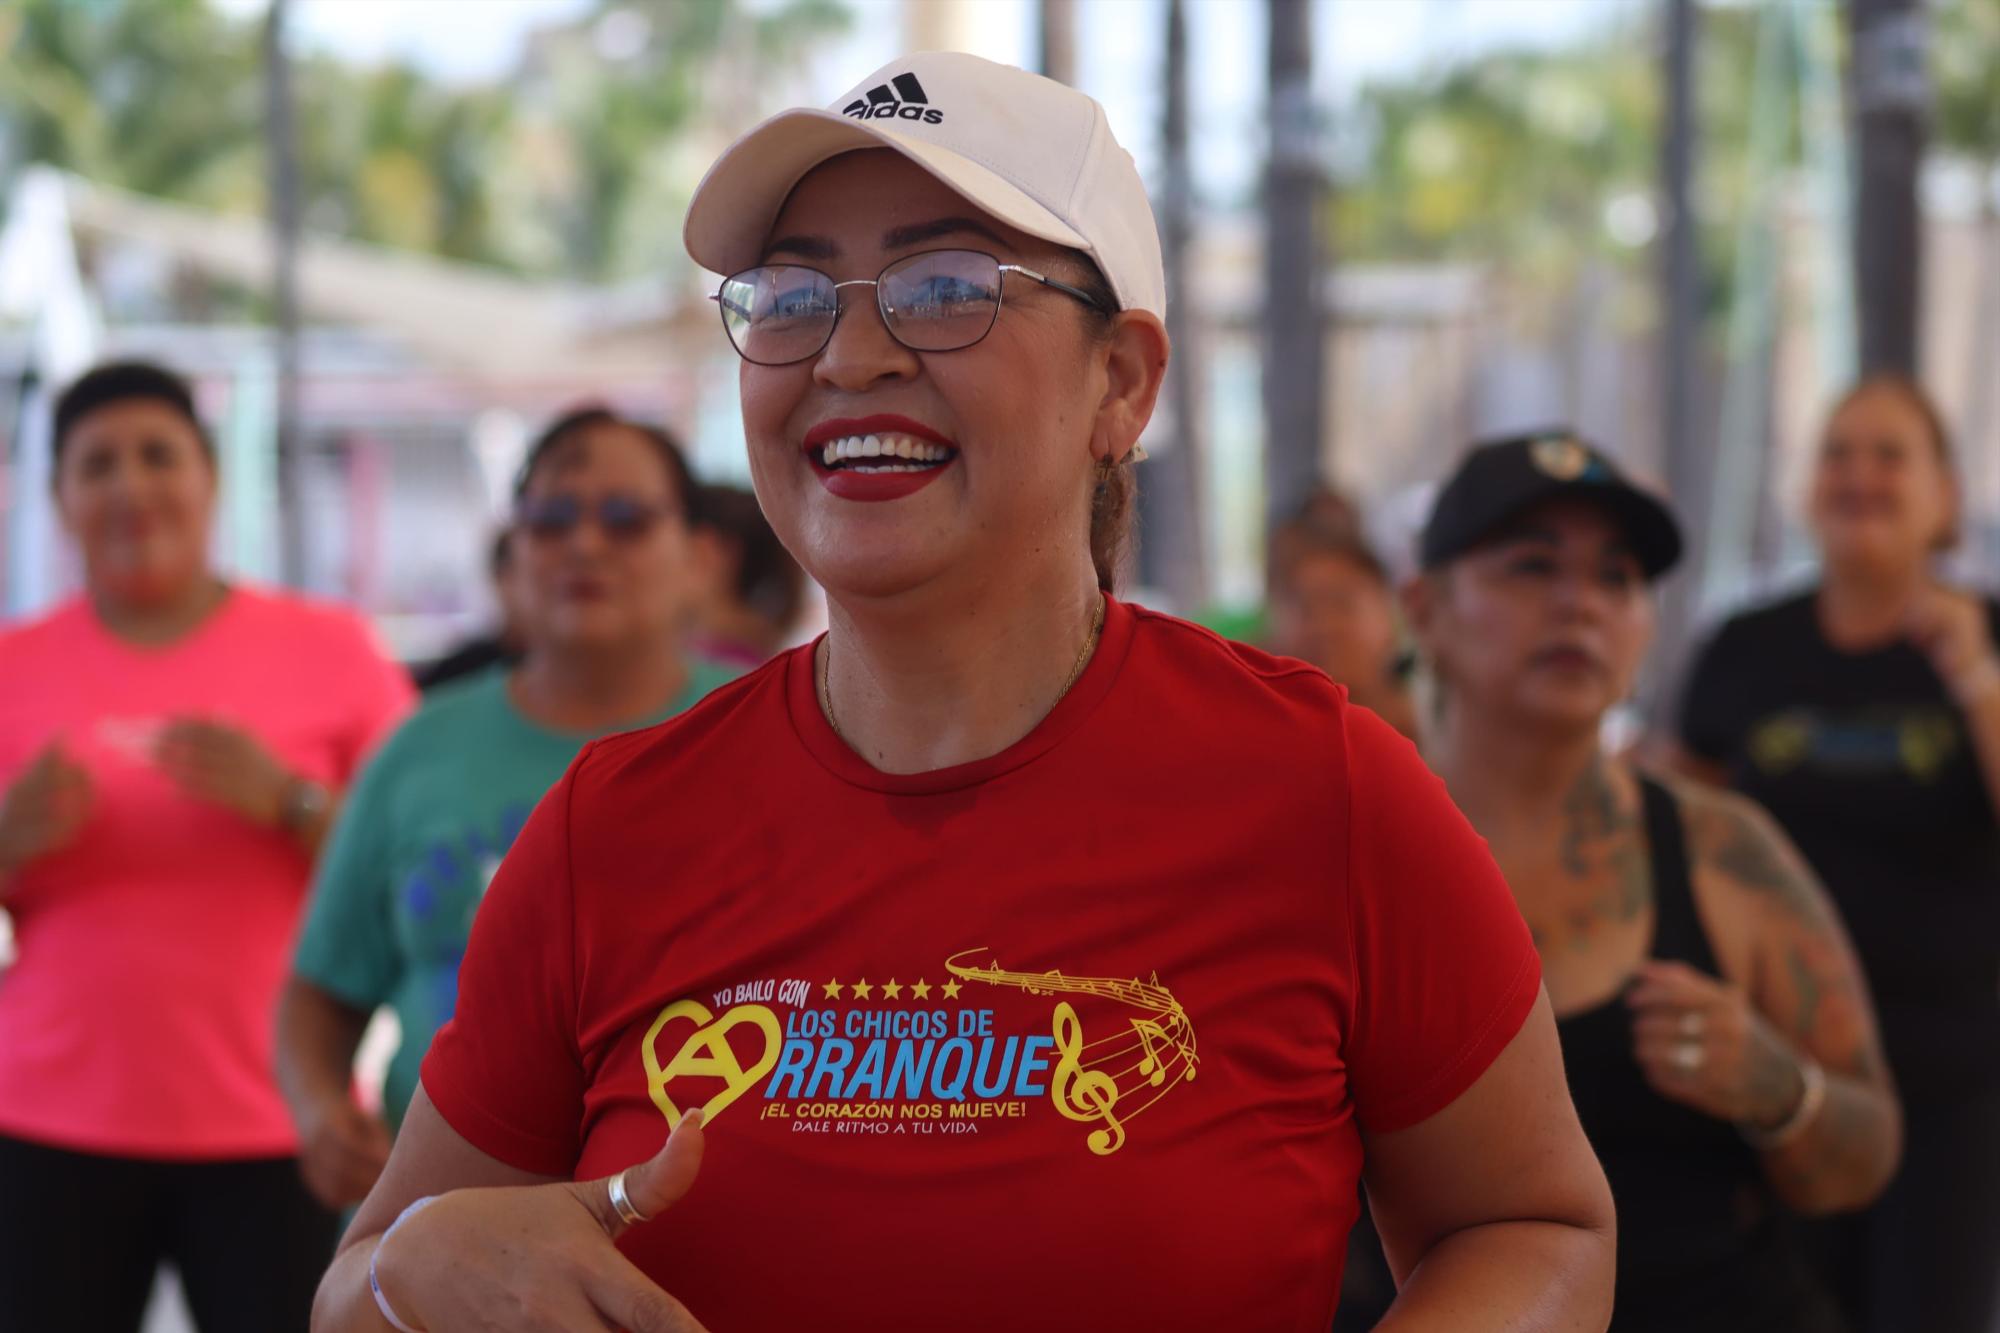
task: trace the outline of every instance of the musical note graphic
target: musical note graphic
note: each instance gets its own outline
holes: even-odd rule
[[[1117,1083],[1111,1075],[1084,1067],[1082,1060],[1084,1046],[1081,1025],[1071,1004],[1059,1001],[1054,1012],[1053,1033],[1060,1056],[1051,1085],[1051,1097],[1060,1113],[1068,1119],[1084,1122],[1101,1119],[1107,1127],[1093,1130],[1086,1139],[1091,1152],[1103,1157],[1117,1151],[1125,1141],[1125,1128],[1114,1112],[1118,1097]]]
[[[1170,1043],[1170,1039],[1165,1030],[1156,1023],[1145,1019],[1132,1019],[1131,1024],[1145,1049],[1145,1054],[1138,1066],[1138,1073],[1148,1076],[1149,1083],[1156,1088],[1165,1082],[1165,1066],[1158,1057],[1154,1042]]]
[[[1090,1150],[1101,1157],[1116,1152],[1126,1141],[1126,1125],[1181,1083],[1194,1080],[1199,1063],[1193,1026],[1182,1006],[1154,974],[1149,982],[1097,977],[1070,977],[1056,969],[1038,973],[1007,971],[991,960],[981,967],[972,960],[987,951],[971,948],[946,959],[945,969],[958,978],[1000,987],[1016,987],[1028,995],[1088,997],[1142,1010],[1143,1016],[1126,1018],[1111,1036],[1086,1041],[1082,1021],[1069,1000],[1056,1003],[1052,1030],[1060,1059],[1050,1089],[1051,1099],[1065,1119],[1102,1123],[1085,1138]]]

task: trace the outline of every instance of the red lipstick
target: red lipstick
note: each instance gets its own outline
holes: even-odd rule
[[[957,452],[956,443],[931,427],[909,418],[892,414],[877,414],[859,418],[834,418],[817,423],[805,433],[801,447],[815,475],[828,492],[842,499],[864,502],[883,501],[901,498],[924,488],[955,463]],[[899,435],[921,440],[952,450],[951,456],[939,464],[912,471],[889,472],[850,467],[830,468],[823,461],[824,446],[838,439],[869,435]]]

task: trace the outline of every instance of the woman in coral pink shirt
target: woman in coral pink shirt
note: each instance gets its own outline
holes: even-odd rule
[[[313,855],[336,796],[369,745],[407,708],[410,686],[352,614],[219,581],[206,550],[218,477],[185,383],[157,367],[122,363],[92,370],[65,393],[56,409],[57,503],[84,560],[86,593],[0,636],[0,903],[14,917],[19,958],[0,978],[0,1307],[10,1328],[136,1330],[160,1261],[176,1266],[203,1332],[301,1328],[336,1226],[298,1181],[294,1132],[272,1076],[273,1008]]]

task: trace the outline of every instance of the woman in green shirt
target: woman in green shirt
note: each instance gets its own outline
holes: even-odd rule
[[[517,483],[509,574],[527,651],[517,666],[493,668],[439,690],[380,748],[349,796],[319,869],[279,1016],[279,1080],[301,1134],[301,1170],[311,1191],[331,1207],[348,1207],[364,1197],[388,1155],[390,1136],[415,1087],[418,1067],[433,1035],[454,1010],[459,962],[484,888],[531,810],[589,738],[666,719],[691,705],[732,673],[684,654],[681,644],[699,584],[689,526],[699,491],[678,448],[663,434],[592,408],[556,421],[532,447]],[[354,1059],[369,1018],[383,1004],[392,1007],[402,1032],[384,1087],[385,1124],[358,1106],[350,1093]]]

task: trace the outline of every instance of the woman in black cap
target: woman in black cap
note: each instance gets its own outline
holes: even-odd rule
[[[1425,725],[1425,755],[1494,851],[1540,947],[1574,1100],[1612,1185],[1621,1220],[1615,1329],[1816,1330],[1836,1327],[1827,1297],[1789,1250],[1780,1221],[1784,1208],[1814,1215],[1862,1207],[1883,1190],[1899,1159],[1900,1119],[1863,980],[1841,923],[1811,871],[1761,809],[1737,796],[1665,785],[1600,747],[1602,717],[1627,694],[1654,630],[1649,585],[1676,563],[1682,543],[1672,515],[1593,448],[1557,432],[1476,447],[1441,491],[1421,540],[1423,572],[1406,590],[1406,609],[1439,691]]]

